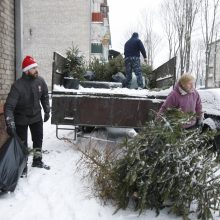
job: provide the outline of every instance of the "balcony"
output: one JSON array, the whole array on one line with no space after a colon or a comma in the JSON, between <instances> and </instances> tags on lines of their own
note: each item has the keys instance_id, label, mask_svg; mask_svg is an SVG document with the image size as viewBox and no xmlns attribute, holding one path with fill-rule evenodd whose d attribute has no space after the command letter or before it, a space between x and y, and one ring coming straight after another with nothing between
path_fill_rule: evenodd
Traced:
<instances>
[{"instance_id":1,"label":"balcony","mask_svg":"<svg viewBox=\"0 0 220 220\"><path fill-rule=\"evenodd\" d=\"M101 22L102 24L103 20L103 14L99 12L96 12L92 13L92 22Z\"/></svg>"}]
</instances>

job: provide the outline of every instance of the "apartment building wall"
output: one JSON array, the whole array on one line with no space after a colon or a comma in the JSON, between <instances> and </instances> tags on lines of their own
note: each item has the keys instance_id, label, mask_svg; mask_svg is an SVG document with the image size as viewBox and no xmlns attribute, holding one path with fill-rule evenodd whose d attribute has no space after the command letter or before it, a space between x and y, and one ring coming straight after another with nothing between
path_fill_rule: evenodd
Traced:
<instances>
[{"instance_id":1,"label":"apartment building wall","mask_svg":"<svg viewBox=\"0 0 220 220\"><path fill-rule=\"evenodd\" d=\"M64 1L56 0L40 0L34 1L24 0L23 3L24 16L23 14L24 26L24 55L32 55L37 61L39 65L39 72L46 80L50 88L51 85L51 78L52 66L53 52L56 51L64 55L67 49L73 45L78 47L83 55L84 55L88 61L90 57L90 38L91 4L89 0L62 0Z\"/></svg>"}]
</instances>

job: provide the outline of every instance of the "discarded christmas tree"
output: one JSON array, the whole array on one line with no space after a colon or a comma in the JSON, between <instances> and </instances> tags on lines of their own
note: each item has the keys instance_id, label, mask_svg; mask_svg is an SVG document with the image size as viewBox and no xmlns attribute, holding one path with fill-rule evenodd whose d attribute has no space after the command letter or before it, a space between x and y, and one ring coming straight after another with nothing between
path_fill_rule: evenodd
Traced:
<instances>
[{"instance_id":1,"label":"discarded christmas tree","mask_svg":"<svg viewBox=\"0 0 220 220\"><path fill-rule=\"evenodd\" d=\"M183 128L184 124L192 119L193 115L185 114L176 110L170 110L167 115L160 120L153 121L147 124L137 137L124 143L120 149L89 149L82 151L83 155L81 162L88 168L89 176L94 182L94 191L97 196L106 202L110 201L119 209L125 209L132 204L135 210L141 213L147 209L155 209L158 215L162 207L169 207L170 212L183 216L183 219L187 219L191 211L197 212L199 219L207 220L211 218L214 211L219 209L220 201L220 177L217 173L219 166L216 160L216 154L213 145L214 132L208 131L202 133L200 129L187 130Z\"/></svg>"},{"instance_id":2,"label":"discarded christmas tree","mask_svg":"<svg viewBox=\"0 0 220 220\"><path fill-rule=\"evenodd\" d=\"M66 52L66 59L64 63L63 64L63 72L64 76L68 77L72 77L76 79L83 80L84 80L84 76L83 76L85 72L85 60L84 56L80 55L81 52L80 52L79 48L72 45Z\"/></svg>"}]
</instances>

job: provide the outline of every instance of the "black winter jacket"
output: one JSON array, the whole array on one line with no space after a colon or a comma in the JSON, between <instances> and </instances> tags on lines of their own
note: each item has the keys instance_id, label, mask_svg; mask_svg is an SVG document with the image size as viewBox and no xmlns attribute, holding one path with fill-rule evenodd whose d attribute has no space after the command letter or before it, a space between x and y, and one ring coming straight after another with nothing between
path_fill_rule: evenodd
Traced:
<instances>
[{"instance_id":1,"label":"black winter jacket","mask_svg":"<svg viewBox=\"0 0 220 220\"><path fill-rule=\"evenodd\" d=\"M131 37L126 43L124 47L124 52L125 58L130 57L140 57L140 51L145 59L146 57L146 51L143 44L141 40L136 37Z\"/></svg>"},{"instance_id":2,"label":"black winter jacket","mask_svg":"<svg viewBox=\"0 0 220 220\"><path fill-rule=\"evenodd\" d=\"M12 86L7 98L4 108L4 112L6 121L13 121L18 125L29 125L38 122L42 120L41 111L41 104L45 113L49 113L50 111L48 88L43 78L38 76L36 79L31 78L23 73L23 76L15 82Z\"/></svg>"}]
</instances>

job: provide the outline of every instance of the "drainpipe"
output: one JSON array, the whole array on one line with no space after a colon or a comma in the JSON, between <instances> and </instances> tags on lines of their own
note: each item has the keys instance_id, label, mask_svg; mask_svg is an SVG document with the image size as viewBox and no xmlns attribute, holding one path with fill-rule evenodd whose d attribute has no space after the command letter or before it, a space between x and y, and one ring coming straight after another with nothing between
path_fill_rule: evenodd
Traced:
<instances>
[{"instance_id":1,"label":"drainpipe","mask_svg":"<svg viewBox=\"0 0 220 220\"><path fill-rule=\"evenodd\" d=\"M21 65L23 57L23 15L22 0L14 0L15 2L15 70L16 68L15 78L18 79L22 74L22 70Z\"/></svg>"},{"instance_id":2,"label":"drainpipe","mask_svg":"<svg viewBox=\"0 0 220 220\"><path fill-rule=\"evenodd\" d=\"M91 61L91 46L92 32L92 17L91 19L93 8L92 9L93 5L93 0L88 1L90 2L89 8L90 6L89 17L89 29L90 33L89 38L89 64Z\"/></svg>"}]
</instances>

